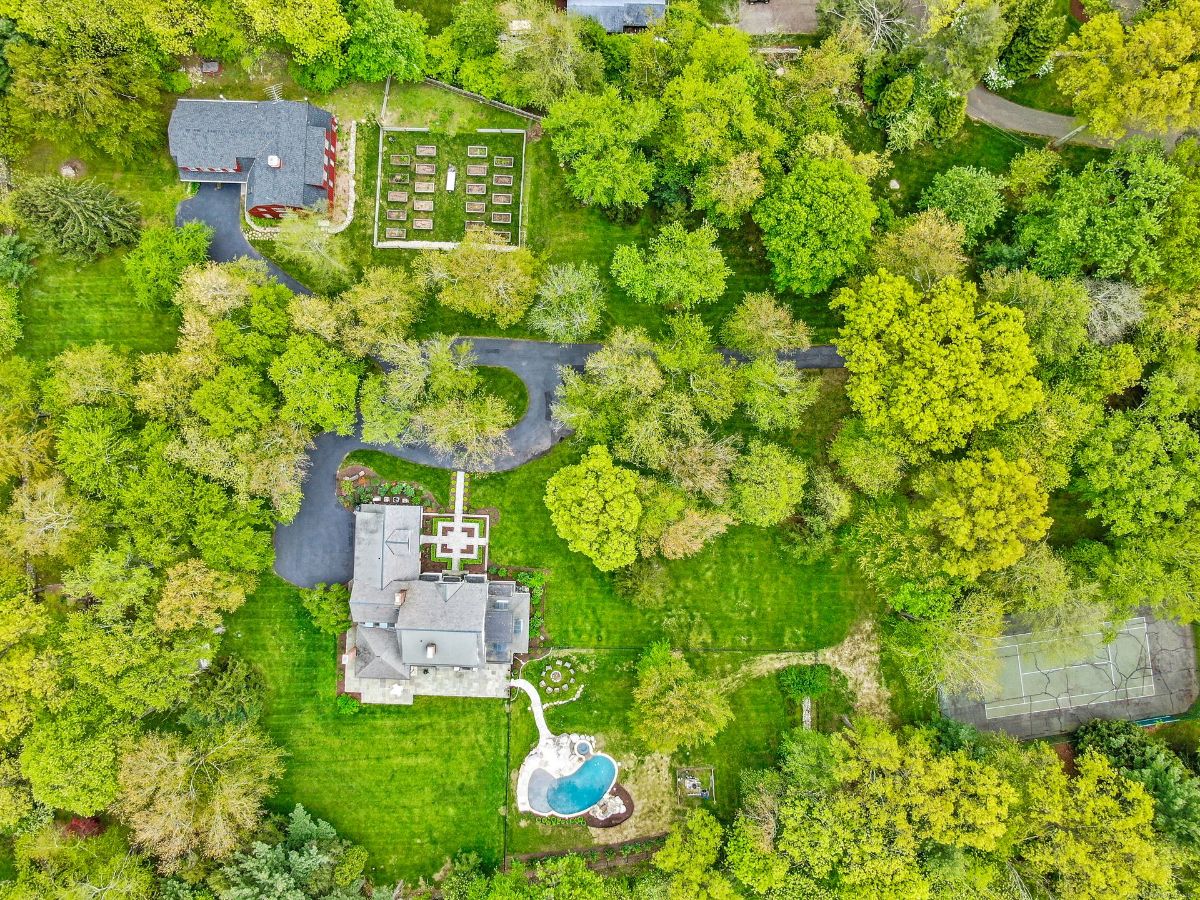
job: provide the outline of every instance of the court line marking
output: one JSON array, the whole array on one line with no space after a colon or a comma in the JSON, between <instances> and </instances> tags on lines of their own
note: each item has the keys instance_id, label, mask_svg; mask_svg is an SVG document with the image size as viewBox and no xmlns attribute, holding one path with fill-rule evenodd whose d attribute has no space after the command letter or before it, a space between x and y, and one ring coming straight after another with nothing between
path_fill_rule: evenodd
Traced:
<instances>
[{"instance_id":1,"label":"court line marking","mask_svg":"<svg viewBox=\"0 0 1200 900\"><path fill-rule=\"evenodd\" d=\"M1047 670L1038 669L1041 673L1048 676L1057 672L1066 672L1067 707L1062 707L1062 697L1044 696L1040 699L1026 691L1025 674L1021 660L1022 652L1025 648L1053 642L1052 638L1016 643L1017 638L1033 635L1032 631L997 639L997 650L1014 649L1017 663L1022 696L1011 700L999 700L983 704L986 719L1005 717L1005 710L1028 706L1031 713L1075 708L1120 700L1141 699L1155 695L1156 691L1150 659L1148 625L1145 617L1136 617L1125 622L1112 641L1104 644L1111 688L1077 695L1072 692L1069 677L1070 670L1082 667L1099 668L1098 661L1075 663ZM1117 687L1112 647L1123 634L1140 638L1139 657L1145 652L1147 662L1145 666L1139 665L1136 672L1126 680L1124 687ZM1130 683L1140 672L1149 673L1141 675L1142 683L1135 688ZM1108 700L1097 700L1108 694L1120 694L1123 690L1127 696L1114 696ZM1104 632L1100 631L1081 636L1087 638L1104 636ZM1034 705L1049 704L1044 708L1034 710ZM1150 680L1150 691L1146 691L1146 677Z\"/></svg>"}]
</instances>

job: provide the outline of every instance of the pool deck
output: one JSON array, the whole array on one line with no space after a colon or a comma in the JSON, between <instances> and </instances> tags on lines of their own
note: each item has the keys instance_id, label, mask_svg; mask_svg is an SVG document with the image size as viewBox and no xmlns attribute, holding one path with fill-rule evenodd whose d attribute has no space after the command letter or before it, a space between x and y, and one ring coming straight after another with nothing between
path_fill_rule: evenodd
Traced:
<instances>
[{"instance_id":1,"label":"pool deck","mask_svg":"<svg viewBox=\"0 0 1200 900\"><path fill-rule=\"evenodd\" d=\"M568 778L576 773L590 760L600 757L610 760L614 768L612 782L597 803L612 790L619 775L619 765L615 759L596 750L595 737L579 734L567 734L555 735L548 727L539 693L532 683L523 679L510 679L507 685L527 693L539 734L538 743L525 758L519 771L516 789L517 806L520 811L561 818L573 818L587 813L597 805L569 814L559 813L552 808L547 798L550 791L560 779ZM586 755L580 754L577 749L585 741L589 748Z\"/></svg>"}]
</instances>

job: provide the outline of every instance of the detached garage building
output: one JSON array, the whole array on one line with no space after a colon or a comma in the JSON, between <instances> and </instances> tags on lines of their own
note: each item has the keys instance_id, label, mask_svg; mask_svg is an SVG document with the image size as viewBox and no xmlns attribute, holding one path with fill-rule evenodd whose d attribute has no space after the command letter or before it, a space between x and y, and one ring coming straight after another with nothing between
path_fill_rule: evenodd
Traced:
<instances>
[{"instance_id":1,"label":"detached garage building","mask_svg":"<svg viewBox=\"0 0 1200 900\"><path fill-rule=\"evenodd\" d=\"M666 9L666 0L564 0L559 0L559 8L573 13L591 18L598 22L610 33L634 32L643 30L664 17Z\"/></svg>"},{"instance_id":2,"label":"detached garage building","mask_svg":"<svg viewBox=\"0 0 1200 900\"><path fill-rule=\"evenodd\" d=\"M332 207L335 186L336 138L336 117L306 102L181 99L172 114L168 130L169 150L177 165L180 179L189 182L223 182L243 184L247 212L257 216L278 218L288 209L311 208L323 202Z\"/></svg>"}]
</instances>

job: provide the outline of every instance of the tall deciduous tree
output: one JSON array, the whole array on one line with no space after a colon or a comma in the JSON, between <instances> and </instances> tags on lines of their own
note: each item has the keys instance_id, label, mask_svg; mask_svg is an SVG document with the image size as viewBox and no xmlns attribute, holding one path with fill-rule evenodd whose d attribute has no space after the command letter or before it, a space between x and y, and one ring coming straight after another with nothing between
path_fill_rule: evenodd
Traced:
<instances>
[{"instance_id":1,"label":"tall deciduous tree","mask_svg":"<svg viewBox=\"0 0 1200 900\"><path fill-rule=\"evenodd\" d=\"M946 278L925 293L919 292L905 279L882 272L864 279L856 290L846 289L833 301L846 318L837 343L852 374L846 392L868 426L912 446L945 452L963 446L971 432L1028 414L1041 397L1041 385L1032 374L1036 363L1018 311L990 300L980 300L974 285Z\"/></svg>"},{"instance_id":2,"label":"tall deciduous tree","mask_svg":"<svg viewBox=\"0 0 1200 900\"><path fill-rule=\"evenodd\" d=\"M1132 139L1121 144L1103 164L1092 162L1079 174L1060 173L1055 192L1036 191L1025 200L1025 213L1017 219L1016 228L1020 243L1031 252L1031 267L1045 275L1092 275L1100 278L1131 277L1140 284L1158 277L1162 265L1158 244L1173 195L1183 186L1183 176L1177 168L1165 159L1160 144Z\"/></svg>"},{"instance_id":3,"label":"tall deciduous tree","mask_svg":"<svg viewBox=\"0 0 1200 900\"><path fill-rule=\"evenodd\" d=\"M414 266L416 276L427 291L449 309L492 320L501 326L513 325L523 317L533 300L536 290L537 260L527 248L521 247L508 252L497 252L495 235L486 228L469 232L454 250L427 251L418 256Z\"/></svg>"},{"instance_id":4,"label":"tall deciduous tree","mask_svg":"<svg viewBox=\"0 0 1200 900\"><path fill-rule=\"evenodd\" d=\"M1006 185L1003 178L976 166L956 166L936 175L921 195L920 204L923 209L939 209L952 221L962 226L968 242L972 244L980 240L999 219L1006 209L1002 193Z\"/></svg>"},{"instance_id":5,"label":"tall deciduous tree","mask_svg":"<svg viewBox=\"0 0 1200 900\"><path fill-rule=\"evenodd\" d=\"M753 357L773 356L782 351L807 349L811 344L811 334L807 325L793 316L790 309L780 303L770 293L747 293L722 326L721 336L729 347Z\"/></svg>"},{"instance_id":6,"label":"tall deciduous tree","mask_svg":"<svg viewBox=\"0 0 1200 900\"><path fill-rule=\"evenodd\" d=\"M733 466L731 472L733 483L733 504L739 518L745 523L765 527L779 524L795 512L801 501L807 480L807 468L799 458L777 445L755 440L751 441L746 451Z\"/></svg>"},{"instance_id":7,"label":"tall deciduous tree","mask_svg":"<svg viewBox=\"0 0 1200 900\"><path fill-rule=\"evenodd\" d=\"M197 732L185 737L165 732L149 732L141 736L121 761L119 778L120 792L114 808L131 829L136 843L153 853L169 871L179 868L191 853L210 859L225 859L240 847L261 817L261 804L283 772L283 753L255 726L230 724L212 731Z\"/></svg>"},{"instance_id":8,"label":"tall deciduous tree","mask_svg":"<svg viewBox=\"0 0 1200 900\"><path fill-rule=\"evenodd\" d=\"M83 896L118 898L122 900L148 900L160 896L154 870L149 860L130 850L122 829L110 827L95 835L76 834L58 823L49 820L41 828L24 833L14 843L15 881L11 883L13 900Z\"/></svg>"},{"instance_id":9,"label":"tall deciduous tree","mask_svg":"<svg viewBox=\"0 0 1200 900\"><path fill-rule=\"evenodd\" d=\"M202 560L192 559L176 565L167 571L165 583L157 604L155 615L155 626L164 631L182 630L200 627L210 629L216 628L222 621L222 613L232 612L241 606L254 585L254 579L245 575L219 571L209 568Z\"/></svg>"},{"instance_id":10,"label":"tall deciduous tree","mask_svg":"<svg viewBox=\"0 0 1200 900\"><path fill-rule=\"evenodd\" d=\"M1073 100L1074 108L1087 120L1092 130L1102 136L1121 137L1129 128L1158 133L1180 131L1200 125L1200 108L1195 101L1200 85L1200 5L1196 0L1177 0L1125 26L1116 11L1094 16L1068 39L1058 75L1059 88Z\"/></svg>"},{"instance_id":11,"label":"tall deciduous tree","mask_svg":"<svg viewBox=\"0 0 1200 900\"><path fill-rule=\"evenodd\" d=\"M270 366L270 376L284 398L280 413L285 419L315 430L329 430L348 435L355 424L357 391L359 380L359 366L318 338L308 335L290 337L283 352Z\"/></svg>"},{"instance_id":12,"label":"tall deciduous tree","mask_svg":"<svg viewBox=\"0 0 1200 900\"><path fill-rule=\"evenodd\" d=\"M876 269L884 269L894 274L906 277L925 290L942 278L962 278L968 259L963 250L965 242L965 230L960 223L952 221L941 209L930 209L901 220L893 229L882 236L872 249L871 266Z\"/></svg>"},{"instance_id":13,"label":"tall deciduous tree","mask_svg":"<svg viewBox=\"0 0 1200 900\"><path fill-rule=\"evenodd\" d=\"M46 46L32 42L10 42L5 52L12 69L12 80L8 90L7 109L13 129L70 146L83 142L114 158L127 159L161 141L162 121L159 74L152 62L142 54L130 52L102 55L67 42Z\"/></svg>"},{"instance_id":14,"label":"tall deciduous tree","mask_svg":"<svg viewBox=\"0 0 1200 900\"><path fill-rule=\"evenodd\" d=\"M612 262L612 275L619 286L639 302L661 304L674 309L688 309L697 304L715 300L723 293L729 270L719 249L715 245L717 230L707 223L690 232L679 222L668 224L651 240L647 251L630 244L621 245L615 250Z\"/></svg>"},{"instance_id":15,"label":"tall deciduous tree","mask_svg":"<svg viewBox=\"0 0 1200 900\"><path fill-rule=\"evenodd\" d=\"M149 228L142 232L138 245L125 255L122 261L137 300L145 307L162 307L170 303L179 287L182 274L188 267L205 261L213 230L203 223L189 222L180 228L164 227Z\"/></svg>"},{"instance_id":16,"label":"tall deciduous tree","mask_svg":"<svg viewBox=\"0 0 1200 900\"><path fill-rule=\"evenodd\" d=\"M350 33L345 53L346 59L345 71L350 78L368 82L384 81L389 75L401 82L416 81L423 77L425 66L425 44L427 23L420 13L399 8L387 0L354 0L349 7Z\"/></svg>"},{"instance_id":17,"label":"tall deciduous tree","mask_svg":"<svg viewBox=\"0 0 1200 900\"><path fill-rule=\"evenodd\" d=\"M117 773L121 756L133 739L134 727L109 714L98 698L76 691L65 707L37 720L24 739L20 759L21 772L31 785L35 800L48 806L84 815L92 815L109 806L118 793Z\"/></svg>"},{"instance_id":18,"label":"tall deciduous tree","mask_svg":"<svg viewBox=\"0 0 1200 900\"><path fill-rule=\"evenodd\" d=\"M586 453L580 463L560 469L547 482L545 501L556 530L567 542L570 549L588 556L602 572L631 564L637 557L635 537L642 508L636 492L637 476L633 471L614 465L607 448L597 444Z\"/></svg>"},{"instance_id":19,"label":"tall deciduous tree","mask_svg":"<svg viewBox=\"0 0 1200 900\"><path fill-rule=\"evenodd\" d=\"M646 153L644 145L662 118L661 104L651 97L624 98L614 86L606 85L599 93L576 95L553 104L543 124L558 159L568 167L566 182L571 194L582 203L615 210L637 209L645 205L656 177L657 165Z\"/></svg>"},{"instance_id":20,"label":"tall deciduous tree","mask_svg":"<svg viewBox=\"0 0 1200 900\"><path fill-rule=\"evenodd\" d=\"M710 742L732 718L732 712L725 692L717 680L698 676L680 653L673 651L667 642L656 642L649 646L637 663L637 683L634 689L634 705L630 715L631 734L651 751L670 754L681 748L691 748Z\"/></svg>"},{"instance_id":21,"label":"tall deciduous tree","mask_svg":"<svg viewBox=\"0 0 1200 900\"><path fill-rule=\"evenodd\" d=\"M1090 504L1089 515L1097 517L1117 535L1152 533L1165 523L1181 519L1200 498L1200 438L1186 421L1170 416L1159 415L1151 406L1132 411L1120 410L1112 413L1084 442L1078 452L1078 464L1082 473L1079 487Z\"/></svg>"},{"instance_id":22,"label":"tall deciduous tree","mask_svg":"<svg viewBox=\"0 0 1200 900\"><path fill-rule=\"evenodd\" d=\"M873 202L866 181L844 159L805 157L797 160L792 170L782 181L770 185L754 210L753 217L764 233L763 239L773 270L775 283L781 288L809 295L823 292L857 263L864 253L878 211Z\"/></svg>"},{"instance_id":23,"label":"tall deciduous tree","mask_svg":"<svg viewBox=\"0 0 1200 900\"><path fill-rule=\"evenodd\" d=\"M549 109L554 103L580 91L590 91L603 82L603 57L581 40L579 19L564 13L549 5L528 0L518 0L514 16L528 24L522 29L508 34L500 47L500 60L521 100L540 109Z\"/></svg>"},{"instance_id":24,"label":"tall deciduous tree","mask_svg":"<svg viewBox=\"0 0 1200 900\"><path fill-rule=\"evenodd\" d=\"M1087 322L1091 305L1088 294L1081 283L1073 279L1049 280L1027 270L1012 272L1001 271L986 274L984 278L985 293L989 300L1022 310L1032 349L1041 364L1065 363L1087 344L1088 337Z\"/></svg>"},{"instance_id":25,"label":"tall deciduous tree","mask_svg":"<svg viewBox=\"0 0 1200 900\"><path fill-rule=\"evenodd\" d=\"M982 573L1002 569L1018 561L1031 544L1041 539L1049 528L1050 519L1045 516L1049 497L1025 460L1006 460L1000 452L994 450L983 453L972 453L960 460L944 463L919 477L917 487L925 503L915 515L915 524L927 532L937 566L952 577L974 580Z\"/></svg>"},{"instance_id":26,"label":"tall deciduous tree","mask_svg":"<svg viewBox=\"0 0 1200 900\"><path fill-rule=\"evenodd\" d=\"M599 327L600 320L605 311L605 292L598 269L593 263L562 263L549 267L537 289L537 298L527 317L528 325L553 341L577 341L590 335Z\"/></svg>"},{"instance_id":27,"label":"tall deciduous tree","mask_svg":"<svg viewBox=\"0 0 1200 900\"><path fill-rule=\"evenodd\" d=\"M239 0L241 6L250 19L255 31L264 38L281 40L291 49L293 57L298 63L307 64L338 51L350 32L350 26L336 0Z\"/></svg>"}]
</instances>

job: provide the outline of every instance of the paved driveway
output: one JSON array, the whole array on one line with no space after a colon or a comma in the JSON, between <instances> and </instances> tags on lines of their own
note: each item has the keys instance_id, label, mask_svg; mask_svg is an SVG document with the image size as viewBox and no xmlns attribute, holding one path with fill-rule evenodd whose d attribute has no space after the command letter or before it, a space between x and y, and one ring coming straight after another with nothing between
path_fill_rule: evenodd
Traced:
<instances>
[{"instance_id":1,"label":"paved driveway","mask_svg":"<svg viewBox=\"0 0 1200 900\"><path fill-rule=\"evenodd\" d=\"M741 0L739 7L739 16L736 27L746 33L756 35L815 33L817 29L816 0L771 0L765 3L750 3L745 0Z\"/></svg>"},{"instance_id":2,"label":"paved driveway","mask_svg":"<svg viewBox=\"0 0 1200 900\"><path fill-rule=\"evenodd\" d=\"M336 500L336 474L347 454L357 449L377 449L419 464L449 469L458 467L455 458L418 444L366 444L361 437L361 426L351 435L321 434L315 439L309 455L309 468L302 486L303 499L299 512L290 524L277 526L274 539L276 553L275 570L282 578L301 586L348 581L352 574L352 516ZM546 453L568 433L553 422L549 406L560 381L560 366L580 367L599 344L556 344L536 341L494 338L469 338L481 365L508 367L524 381L529 404L524 416L507 434L510 450L479 471L508 471ZM225 262L244 257L263 259L242 233L240 195L234 186L201 185L196 195L180 203L176 222L205 221L215 231L209 253L215 261ZM832 346L819 346L783 355L801 369L841 368L845 362ZM268 261L268 268L278 280L300 294L309 290Z\"/></svg>"}]
</instances>

